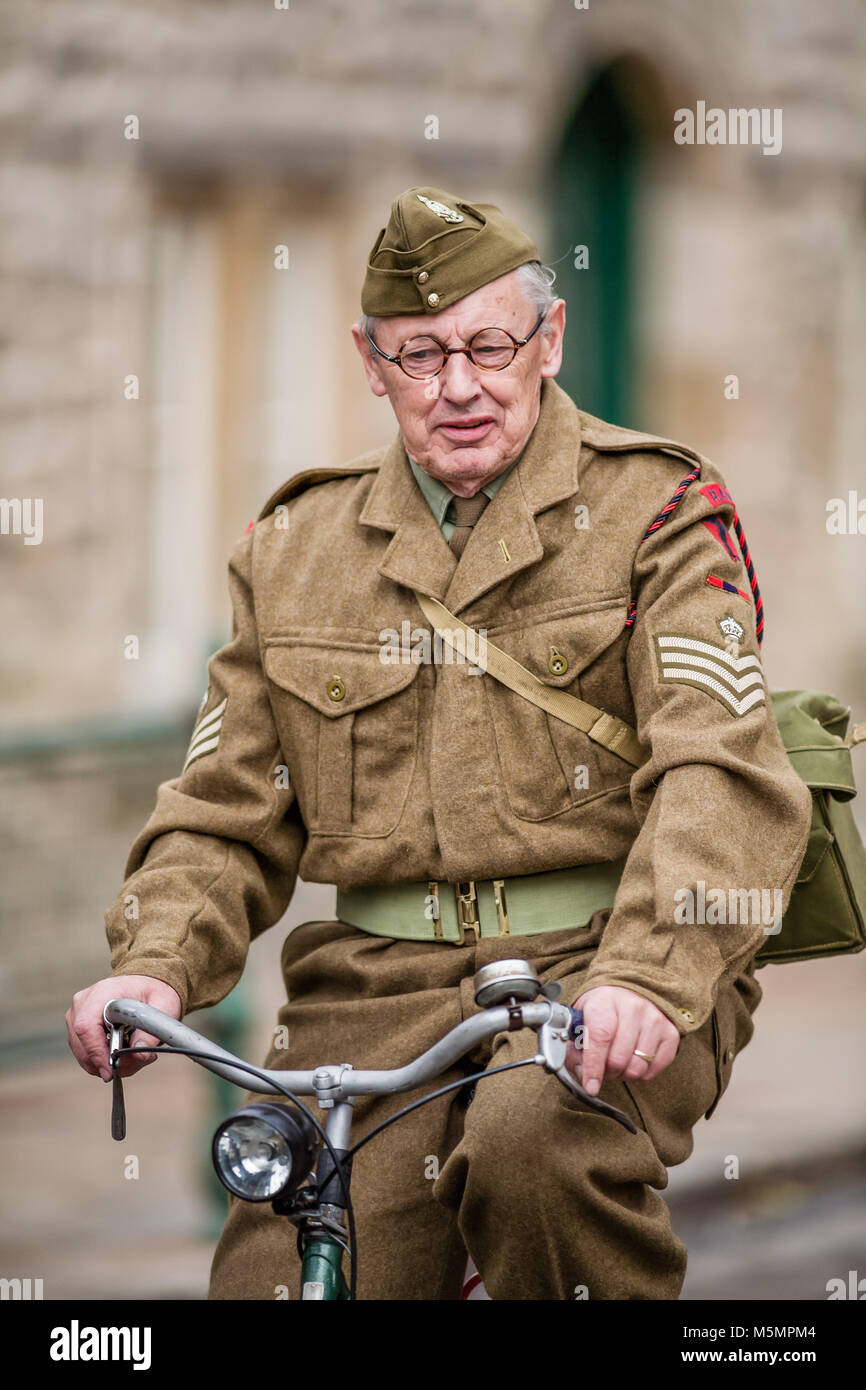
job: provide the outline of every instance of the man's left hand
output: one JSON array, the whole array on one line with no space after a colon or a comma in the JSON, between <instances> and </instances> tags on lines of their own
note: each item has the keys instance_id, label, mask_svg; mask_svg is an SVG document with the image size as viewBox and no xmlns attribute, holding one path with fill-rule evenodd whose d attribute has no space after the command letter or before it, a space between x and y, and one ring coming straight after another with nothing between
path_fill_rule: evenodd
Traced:
<instances>
[{"instance_id":1,"label":"man's left hand","mask_svg":"<svg viewBox=\"0 0 866 1390\"><path fill-rule=\"evenodd\" d=\"M662 1072L674 1058L679 1047L680 1034L676 1027L653 1003L635 992L623 987L599 986L587 991L576 1000L574 1006L583 1010L584 1027L583 1050L570 1044L565 1065L578 1077L588 1094L596 1095L604 1078L622 1077L632 1080L651 1080ZM635 1054L636 1048L654 1059L650 1064Z\"/></svg>"}]
</instances>

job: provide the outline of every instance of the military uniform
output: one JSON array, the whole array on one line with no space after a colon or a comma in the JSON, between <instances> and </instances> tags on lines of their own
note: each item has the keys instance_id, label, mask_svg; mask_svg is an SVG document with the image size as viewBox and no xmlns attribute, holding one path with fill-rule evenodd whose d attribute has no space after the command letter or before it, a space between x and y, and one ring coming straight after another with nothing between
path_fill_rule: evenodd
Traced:
<instances>
[{"instance_id":1,"label":"military uniform","mask_svg":"<svg viewBox=\"0 0 866 1390\"><path fill-rule=\"evenodd\" d=\"M735 512L722 477L707 459L689 487L679 487L689 465L642 437L582 413L552 379L542 381L539 418L518 462L492 497L458 562L412 473L401 438L343 468L302 473L274 495L230 558L233 638L209 663L209 685L182 776L160 787L156 809L131 850L123 892L107 918L114 973L154 975L175 987L186 1011L218 1002L240 978L249 942L283 915L297 879L336 884L344 899L400 885L419 939L397 940L340 920L298 927L283 948L289 1052L272 1050L266 1065L302 1067L345 1059L360 1067L400 1066L473 1011L471 975L486 960L523 954L535 960L543 979L562 979L568 1003L593 985L621 985L650 999L682 1034L676 1060L647 1084L605 1080L600 1095L634 1116L637 1136L589 1110L537 1067L510 1072L479 1084L471 1105L453 1093L388 1129L357 1156L354 1178L362 1298L457 1298L468 1248L495 1298L657 1298L677 1297L686 1261L660 1196L668 1166L689 1156L693 1123L713 1109L749 1036L760 992L751 963L766 929L759 924L696 925L676 921L677 893L690 886L779 889L786 905L809 835L810 795L790 766L766 694L751 591L728 536ZM638 769L464 662L383 661L383 633L429 630L413 591L438 599L549 686L570 692L635 726L649 757ZM522 933L520 916L459 946L434 939L425 903L434 882L443 896L458 881L506 881L625 860L614 905ZM298 1287L294 1232L283 1217L235 1201L215 1259L211 1297L273 1298L276 1286ZM466 1064L481 1068L534 1050L531 1033L497 1036ZM406 1100L394 1097L357 1102L358 1135ZM122 907L126 893L139 897L139 919L128 922ZM731 626L741 634L737 657L725 653Z\"/></svg>"}]
</instances>

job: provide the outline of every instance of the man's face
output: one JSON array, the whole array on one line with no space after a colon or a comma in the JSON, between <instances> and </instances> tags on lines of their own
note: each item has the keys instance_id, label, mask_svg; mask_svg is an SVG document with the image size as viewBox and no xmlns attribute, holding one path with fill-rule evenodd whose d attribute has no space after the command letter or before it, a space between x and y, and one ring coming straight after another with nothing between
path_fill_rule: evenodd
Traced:
<instances>
[{"instance_id":1,"label":"man's face","mask_svg":"<svg viewBox=\"0 0 866 1390\"><path fill-rule=\"evenodd\" d=\"M426 381L408 377L397 364L386 362L371 347L356 323L351 330L364 364L368 382L375 396L387 395L399 423L406 451L427 473L445 483L457 496L470 497L518 458L538 418L542 377L554 377L560 369L566 304L556 299L546 317L553 331L545 337L540 328L528 344L520 349L510 366L498 372L476 367L465 354L448 357L439 375ZM495 326L506 329L517 340L527 337L538 318L523 291L515 270L472 292L436 315L406 315L381 319L374 336L380 349L392 356L412 337L432 335L448 348L465 347L478 330Z\"/></svg>"}]
</instances>

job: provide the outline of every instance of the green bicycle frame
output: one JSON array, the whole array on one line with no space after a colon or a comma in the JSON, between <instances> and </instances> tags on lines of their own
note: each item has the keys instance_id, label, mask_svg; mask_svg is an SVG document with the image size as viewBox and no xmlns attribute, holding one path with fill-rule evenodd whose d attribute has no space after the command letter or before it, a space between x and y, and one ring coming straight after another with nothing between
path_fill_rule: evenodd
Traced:
<instances>
[{"instance_id":1,"label":"green bicycle frame","mask_svg":"<svg viewBox=\"0 0 866 1390\"><path fill-rule=\"evenodd\" d=\"M309 1240L304 1249L301 1277L301 1300L349 1301L349 1290L342 1268L343 1248L326 1234Z\"/></svg>"}]
</instances>

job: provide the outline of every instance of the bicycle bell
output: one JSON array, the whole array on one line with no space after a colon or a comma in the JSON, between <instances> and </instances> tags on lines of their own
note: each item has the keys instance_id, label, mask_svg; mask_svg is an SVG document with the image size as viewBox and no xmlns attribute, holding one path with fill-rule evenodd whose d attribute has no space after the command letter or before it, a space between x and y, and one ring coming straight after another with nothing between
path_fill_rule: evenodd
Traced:
<instances>
[{"instance_id":1,"label":"bicycle bell","mask_svg":"<svg viewBox=\"0 0 866 1390\"><path fill-rule=\"evenodd\" d=\"M534 1000L542 990L535 967L525 959L508 959L489 963L478 969L474 977L475 1000L479 1007L484 1008L514 1000L524 1002Z\"/></svg>"}]
</instances>

